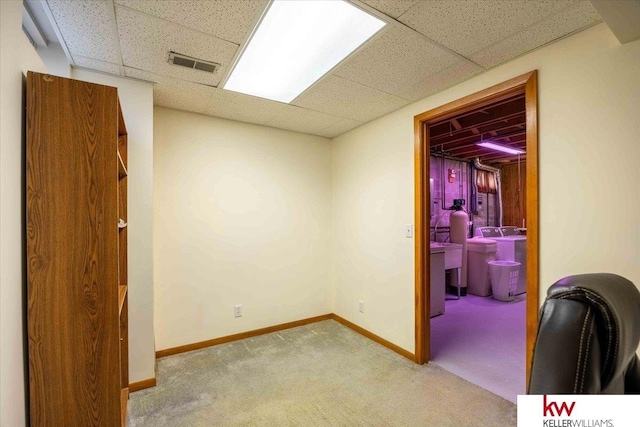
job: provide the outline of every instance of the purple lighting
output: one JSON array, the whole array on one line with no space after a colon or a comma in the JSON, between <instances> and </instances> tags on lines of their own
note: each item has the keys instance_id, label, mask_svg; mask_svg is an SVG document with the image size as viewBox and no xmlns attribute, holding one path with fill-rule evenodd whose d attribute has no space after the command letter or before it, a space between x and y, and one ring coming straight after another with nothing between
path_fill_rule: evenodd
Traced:
<instances>
[{"instance_id":1,"label":"purple lighting","mask_svg":"<svg viewBox=\"0 0 640 427\"><path fill-rule=\"evenodd\" d=\"M489 142L481 142L476 145L480 146L498 151L504 152L506 153L516 155L523 154L526 152L523 150L517 149L498 144L493 143Z\"/></svg>"}]
</instances>

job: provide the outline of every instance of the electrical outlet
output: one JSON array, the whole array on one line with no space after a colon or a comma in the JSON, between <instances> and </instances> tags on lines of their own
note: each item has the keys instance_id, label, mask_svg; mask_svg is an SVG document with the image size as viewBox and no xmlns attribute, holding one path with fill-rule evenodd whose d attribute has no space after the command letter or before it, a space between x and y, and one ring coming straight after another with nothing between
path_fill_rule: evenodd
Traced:
<instances>
[{"instance_id":1,"label":"electrical outlet","mask_svg":"<svg viewBox=\"0 0 640 427\"><path fill-rule=\"evenodd\" d=\"M359 312L364 313L364 303L361 299L359 302Z\"/></svg>"},{"instance_id":2,"label":"electrical outlet","mask_svg":"<svg viewBox=\"0 0 640 427\"><path fill-rule=\"evenodd\" d=\"M237 319L237 317L242 317L242 305L240 304L234 306L234 315Z\"/></svg>"}]
</instances>

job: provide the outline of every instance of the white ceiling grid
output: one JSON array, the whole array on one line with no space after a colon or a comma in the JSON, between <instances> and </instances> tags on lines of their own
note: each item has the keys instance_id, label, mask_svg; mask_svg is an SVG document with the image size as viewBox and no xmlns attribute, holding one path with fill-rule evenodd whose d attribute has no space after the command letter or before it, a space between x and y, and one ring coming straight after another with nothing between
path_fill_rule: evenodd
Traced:
<instances>
[{"instance_id":1,"label":"white ceiling grid","mask_svg":"<svg viewBox=\"0 0 640 427\"><path fill-rule=\"evenodd\" d=\"M468 0L463 2L441 1L426 1L417 3L413 8L399 18L401 22L442 45L466 57L490 45L500 41L535 22L579 0L541 0L537 1L523 0Z\"/></svg>"},{"instance_id":2,"label":"white ceiling grid","mask_svg":"<svg viewBox=\"0 0 640 427\"><path fill-rule=\"evenodd\" d=\"M328 75L299 96L291 103L295 105L349 119L365 122L386 114L408 104L408 101L355 82L332 75Z\"/></svg>"},{"instance_id":3,"label":"white ceiling grid","mask_svg":"<svg viewBox=\"0 0 640 427\"><path fill-rule=\"evenodd\" d=\"M328 137L334 137L419 99L445 89L497 65L600 21L600 17L588 0L352 0L355 5L374 11L390 24L379 34L289 104L280 103L216 88L229 72L233 62L268 4L269 0L45 0L76 66L154 82L154 103L161 106ZM221 64L220 71L212 74L171 65L167 62L170 51Z\"/></svg>"},{"instance_id":4,"label":"white ceiling grid","mask_svg":"<svg viewBox=\"0 0 640 427\"><path fill-rule=\"evenodd\" d=\"M268 0L235 1L223 0L180 0L176 1L156 0L115 0L116 4L124 6L169 21L236 44L241 44L252 30L258 18L267 5Z\"/></svg>"},{"instance_id":5,"label":"white ceiling grid","mask_svg":"<svg viewBox=\"0 0 640 427\"><path fill-rule=\"evenodd\" d=\"M402 15L406 12L413 6L421 0L360 0L361 2L366 4L371 7L395 19Z\"/></svg>"},{"instance_id":6,"label":"white ceiling grid","mask_svg":"<svg viewBox=\"0 0 640 427\"><path fill-rule=\"evenodd\" d=\"M118 53L117 41L113 36L112 10L113 6L109 0L85 1L48 0L49 6L67 46L73 56L78 55L112 63L120 63L121 59Z\"/></svg>"},{"instance_id":7,"label":"white ceiling grid","mask_svg":"<svg viewBox=\"0 0 640 427\"><path fill-rule=\"evenodd\" d=\"M98 71L110 74L119 75L121 70L120 69L120 65L112 63L78 55L72 55L76 66L79 67Z\"/></svg>"},{"instance_id":8,"label":"white ceiling grid","mask_svg":"<svg viewBox=\"0 0 640 427\"><path fill-rule=\"evenodd\" d=\"M471 62L460 60L449 67L428 76L416 83L411 84L398 92L398 96L413 102L453 86L455 83L464 81L486 70L485 69Z\"/></svg>"},{"instance_id":9,"label":"white ceiling grid","mask_svg":"<svg viewBox=\"0 0 640 427\"><path fill-rule=\"evenodd\" d=\"M568 7L545 19L539 21L529 27L470 56L473 61L485 68L493 67L560 38L598 22L601 17L589 1L579 1Z\"/></svg>"},{"instance_id":10,"label":"white ceiling grid","mask_svg":"<svg viewBox=\"0 0 640 427\"><path fill-rule=\"evenodd\" d=\"M394 95L407 86L420 80L426 75L433 74L458 61L458 56L437 46L418 33L406 27L398 25L393 25L370 42L337 68L333 74L339 77Z\"/></svg>"},{"instance_id":11,"label":"white ceiling grid","mask_svg":"<svg viewBox=\"0 0 640 427\"><path fill-rule=\"evenodd\" d=\"M318 112L261 98L245 95L145 71L132 68L125 66L125 76L155 83L154 96L154 103L159 106L235 120L301 132L319 134L336 123L344 126L343 119ZM353 127L360 123L356 122Z\"/></svg>"},{"instance_id":12,"label":"white ceiling grid","mask_svg":"<svg viewBox=\"0 0 640 427\"><path fill-rule=\"evenodd\" d=\"M123 7L118 7L116 11L123 63L127 66L177 78L213 86L218 84L225 69L229 67L232 59L239 45L166 21ZM220 72L211 74L169 64L167 60L169 51L173 51L196 58L210 60L221 64Z\"/></svg>"},{"instance_id":13,"label":"white ceiling grid","mask_svg":"<svg viewBox=\"0 0 640 427\"><path fill-rule=\"evenodd\" d=\"M129 67L125 67L125 75L128 77L151 82L156 83L154 90L154 104L180 110L203 113L208 104L209 100L213 95L216 90L215 88L184 80L175 79L175 78Z\"/></svg>"}]
</instances>

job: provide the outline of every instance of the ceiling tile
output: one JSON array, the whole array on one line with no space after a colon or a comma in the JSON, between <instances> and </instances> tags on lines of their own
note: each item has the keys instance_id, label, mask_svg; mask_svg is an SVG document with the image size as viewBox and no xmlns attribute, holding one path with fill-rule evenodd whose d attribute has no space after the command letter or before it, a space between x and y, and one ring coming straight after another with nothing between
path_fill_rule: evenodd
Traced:
<instances>
[{"instance_id":1,"label":"ceiling tile","mask_svg":"<svg viewBox=\"0 0 640 427\"><path fill-rule=\"evenodd\" d=\"M158 84L154 89L154 105L180 110L198 113L204 113L212 94L207 91L195 90L184 90Z\"/></svg>"},{"instance_id":2,"label":"ceiling tile","mask_svg":"<svg viewBox=\"0 0 640 427\"><path fill-rule=\"evenodd\" d=\"M601 17L589 1L584 1L564 10L522 31L471 56L472 60L484 67L489 68L509 60L582 28L589 26L601 21Z\"/></svg>"},{"instance_id":3,"label":"ceiling tile","mask_svg":"<svg viewBox=\"0 0 640 427\"><path fill-rule=\"evenodd\" d=\"M115 0L116 4L122 5L205 33L238 44L242 43L253 28L268 3L268 0L234 1L224 0L185 0L177 1L155 0Z\"/></svg>"},{"instance_id":4,"label":"ceiling tile","mask_svg":"<svg viewBox=\"0 0 640 427\"><path fill-rule=\"evenodd\" d=\"M395 110L407 104L408 101L377 90L330 74L321 80L294 100L292 104L340 117L366 122Z\"/></svg>"},{"instance_id":5,"label":"ceiling tile","mask_svg":"<svg viewBox=\"0 0 640 427\"><path fill-rule=\"evenodd\" d=\"M113 63L120 63L121 59L118 52L117 40L114 32L113 11L113 4L109 1L104 0L90 1L47 0L57 25L71 54L79 55Z\"/></svg>"},{"instance_id":6,"label":"ceiling tile","mask_svg":"<svg viewBox=\"0 0 640 427\"><path fill-rule=\"evenodd\" d=\"M513 34L558 11L582 0L469 0L464 2L450 1L431 1L419 2L407 13L400 17L400 21L428 37L466 57L506 38Z\"/></svg>"},{"instance_id":7,"label":"ceiling tile","mask_svg":"<svg viewBox=\"0 0 640 427\"><path fill-rule=\"evenodd\" d=\"M237 45L148 15L126 8L117 6L116 13L124 66L131 67L177 78L214 86L218 84L225 70L229 65L238 47ZM220 63L221 66L217 73L213 74L169 64L168 57L170 51L209 61Z\"/></svg>"},{"instance_id":8,"label":"ceiling tile","mask_svg":"<svg viewBox=\"0 0 640 427\"><path fill-rule=\"evenodd\" d=\"M155 83L154 88L154 104L176 109L195 112L233 120L253 123L305 133L315 133L342 119L302 108L226 90L219 89L144 71L125 67L125 76Z\"/></svg>"},{"instance_id":9,"label":"ceiling tile","mask_svg":"<svg viewBox=\"0 0 640 427\"><path fill-rule=\"evenodd\" d=\"M363 123L361 122L349 119L339 119L332 124L327 127L316 133L317 135L326 137L333 138L340 135L361 125Z\"/></svg>"},{"instance_id":10,"label":"ceiling tile","mask_svg":"<svg viewBox=\"0 0 640 427\"><path fill-rule=\"evenodd\" d=\"M240 121L265 125L269 122L269 119L283 109L286 105L278 102L256 97L222 89L216 89L213 96L209 101L203 114Z\"/></svg>"},{"instance_id":11,"label":"ceiling tile","mask_svg":"<svg viewBox=\"0 0 640 427\"><path fill-rule=\"evenodd\" d=\"M337 117L291 105L287 105L283 104L283 108L278 110L265 124L269 126L305 133L315 134L342 119Z\"/></svg>"},{"instance_id":12,"label":"ceiling tile","mask_svg":"<svg viewBox=\"0 0 640 427\"><path fill-rule=\"evenodd\" d=\"M155 83L158 83L159 85L172 87L177 89L192 90L199 90L207 92L207 90L210 94L214 92L215 88L210 86L185 80L178 79L168 76L154 73L129 67L124 67L125 76Z\"/></svg>"},{"instance_id":13,"label":"ceiling tile","mask_svg":"<svg viewBox=\"0 0 640 427\"><path fill-rule=\"evenodd\" d=\"M126 66L122 68L124 68L125 76L128 77L146 81L154 83L158 82L159 79L163 79L166 81L174 80L168 77L164 76L157 75L146 71L132 68Z\"/></svg>"},{"instance_id":14,"label":"ceiling tile","mask_svg":"<svg viewBox=\"0 0 640 427\"><path fill-rule=\"evenodd\" d=\"M470 62L461 60L455 64L436 73L427 77L418 83L408 86L398 93L398 96L402 97L410 101L415 101L421 99L450 87L484 71L484 69Z\"/></svg>"},{"instance_id":15,"label":"ceiling tile","mask_svg":"<svg viewBox=\"0 0 640 427\"><path fill-rule=\"evenodd\" d=\"M125 76L154 83L154 105L156 105L174 109L199 113L203 113L209 102L216 90L215 88L191 82L176 79L140 70L125 67Z\"/></svg>"},{"instance_id":16,"label":"ceiling tile","mask_svg":"<svg viewBox=\"0 0 640 427\"><path fill-rule=\"evenodd\" d=\"M78 55L73 55L73 59L77 67L80 67L98 71L120 76L121 68L119 64L116 64L85 57Z\"/></svg>"},{"instance_id":17,"label":"ceiling tile","mask_svg":"<svg viewBox=\"0 0 640 427\"><path fill-rule=\"evenodd\" d=\"M397 18L403 14L407 11L414 5L421 0L360 0L361 2L366 4L379 11L393 18Z\"/></svg>"},{"instance_id":18,"label":"ceiling tile","mask_svg":"<svg viewBox=\"0 0 640 427\"><path fill-rule=\"evenodd\" d=\"M392 25L338 67L332 74L394 95L403 88L419 81L459 60L458 56L429 42L421 35L412 30L400 25Z\"/></svg>"}]
</instances>

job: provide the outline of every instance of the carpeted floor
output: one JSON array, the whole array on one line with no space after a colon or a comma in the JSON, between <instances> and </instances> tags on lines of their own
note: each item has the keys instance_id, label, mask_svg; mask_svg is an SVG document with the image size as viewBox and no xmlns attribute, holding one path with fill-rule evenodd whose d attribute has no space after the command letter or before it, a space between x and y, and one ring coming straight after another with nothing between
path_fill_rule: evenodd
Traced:
<instances>
[{"instance_id":1,"label":"carpeted floor","mask_svg":"<svg viewBox=\"0 0 640 427\"><path fill-rule=\"evenodd\" d=\"M158 361L157 386L130 395L127 426L421 426L516 426L516 406L509 402L434 365L420 366L332 320L309 325L164 358Z\"/></svg>"},{"instance_id":2,"label":"carpeted floor","mask_svg":"<svg viewBox=\"0 0 640 427\"><path fill-rule=\"evenodd\" d=\"M514 302L502 302L489 297L478 297L470 294L458 300L447 300L445 304L445 314L431 319L431 361L447 370L508 400L515 403L518 394L525 394L525 357L526 335L525 327L526 315L526 294L519 295Z\"/></svg>"}]
</instances>

